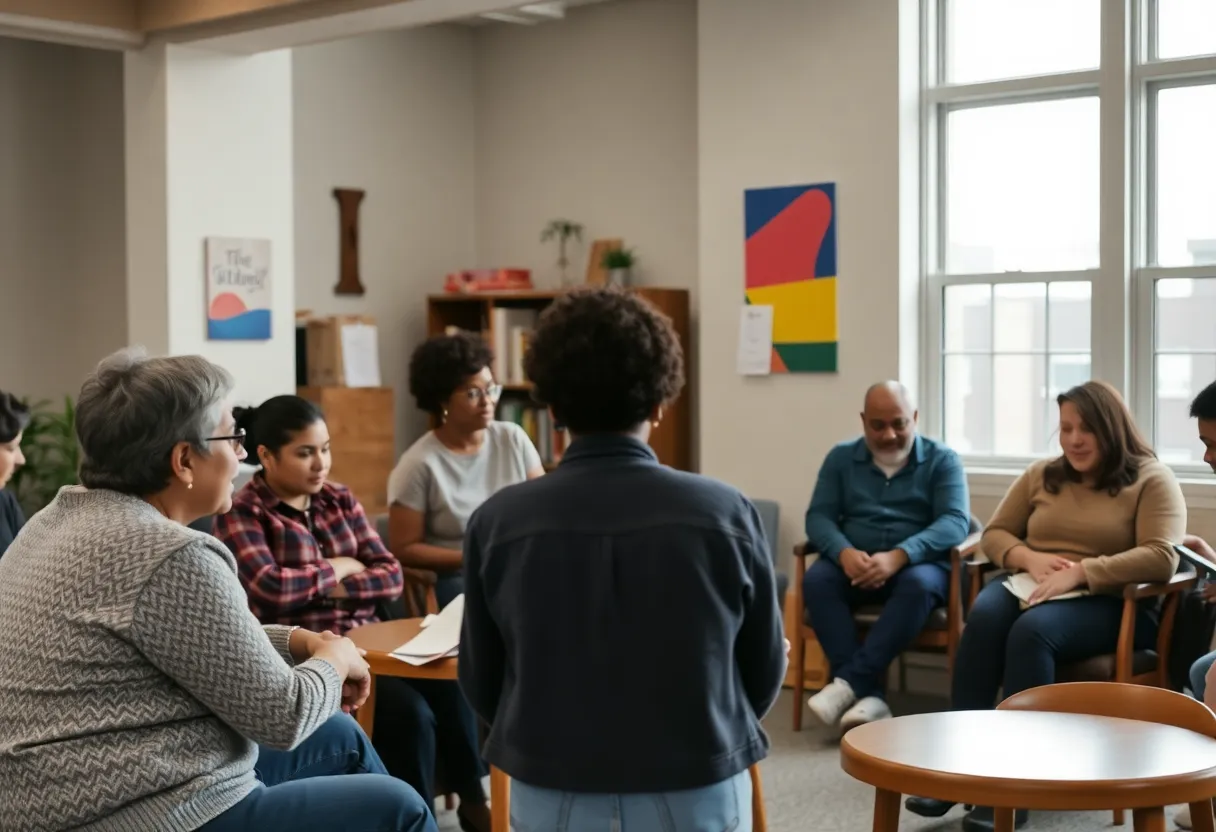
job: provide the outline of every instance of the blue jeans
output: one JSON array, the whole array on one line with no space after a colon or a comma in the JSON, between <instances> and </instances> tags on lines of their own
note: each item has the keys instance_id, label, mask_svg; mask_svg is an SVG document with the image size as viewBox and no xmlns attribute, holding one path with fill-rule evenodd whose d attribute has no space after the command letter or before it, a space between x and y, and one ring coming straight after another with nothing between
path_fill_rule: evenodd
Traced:
<instances>
[{"instance_id":1,"label":"blue jeans","mask_svg":"<svg viewBox=\"0 0 1216 832\"><path fill-rule=\"evenodd\" d=\"M714 785L681 791L639 794L604 794L574 793L538 788L513 779L511 786L511 828L516 832L752 832L752 787L749 771L745 771Z\"/></svg>"},{"instance_id":2,"label":"blue jeans","mask_svg":"<svg viewBox=\"0 0 1216 832\"><path fill-rule=\"evenodd\" d=\"M1207 654L1196 660L1192 665L1189 672L1190 684L1193 696L1200 701L1204 701L1206 686L1206 677L1213 664L1216 664L1216 651Z\"/></svg>"},{"instance_id":3,"label":"blue jeans","mask_svg":"<svg viewBox=\"0 0 1216 832\"><path fill-rule=\"evenodd\" d=\"M923 563L905 566L878 590L866 590L853 586L840 565L820 556L804 574L803 597L810 623L829 662L832 676L847 681L858 698L883 695L888 667L906 650L921 631L933 610L944 603L948 594L950 573L948 567L937 563ZM878 620L869 630L864 643L860 643L852 613L861 605L881 604L883 608Z\"/></svg>"},{"instance_id":4,"label":"blue jeans","mask_svg":"<svg viewBox=\"0 0 1216 832\"><path fill-rule=\"evenodd\" d=\"M1025 689L1055 683L1057 664L1067 664L1115 652L1123 609L1122 597L1095 595L1043 603L1022 611L1019 600L996 579L983 588L969 614L958 648L952 680L952 707L958 710L985 710L994 708L999 690L1006 698ZM1154 646L1157 628L1155 616L1140 608L1135 623L1134 648L1147 649Z\"/></svg>"},{"instance_id":5,"label":"blue jeans","mask_svg":"<svg viewBox=\"0 0 1216 832\"><path fill-rule=\"evenodd\" d=\"M383 764L355 719L341 713L331 718L295 750L286 752L260 748L255 771L260 782L257 788L236 805L202 827L200 832L330 832L339 828L345 832L437 832L437 826L428 804L407 784L388 775Z\"/></svg>"}]
</instances>

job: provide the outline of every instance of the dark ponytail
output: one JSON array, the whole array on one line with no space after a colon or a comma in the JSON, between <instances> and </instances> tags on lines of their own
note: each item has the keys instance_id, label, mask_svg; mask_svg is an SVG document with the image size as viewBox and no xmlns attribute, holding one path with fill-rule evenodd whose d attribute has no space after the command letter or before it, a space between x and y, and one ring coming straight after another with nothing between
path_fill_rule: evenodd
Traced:
<instances>
[{"instance_id":1,"label":"dark ponytail","mask_svg":"<svg viewBox=\"0 0 1216 832\"><path fill-rule=\"evenodd\" d=\"M272 454L277 455L281 448L290 442L293 436L324 418L322 411L313 403L296 395L284 395L274 397L256 407L233 407L233 413L237 429L246 431L245 445L251 458L250 463L261 465L257 455L258 447L265 447Z\"/></svg>"}]
</instances>

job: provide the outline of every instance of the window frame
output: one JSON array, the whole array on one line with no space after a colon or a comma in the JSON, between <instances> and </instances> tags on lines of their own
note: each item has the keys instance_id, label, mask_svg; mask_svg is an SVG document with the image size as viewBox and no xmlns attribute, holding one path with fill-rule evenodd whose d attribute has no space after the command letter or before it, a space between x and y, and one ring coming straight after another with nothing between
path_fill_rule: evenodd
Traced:
<instances>
[{"instance_id":1,"label":"window frame","mask_svg":"<svg viewBox=\"0 0 1216 832\"><path fill-rule=\"evenodd\" d=\"M1154 265L1156 250L1156 93L1165 88L1216 83L1216 54L1161 60L1156 57L1157 0L1101 0L1101 60L1098 68L1025 77L954 84L946 82L947 0L921 0L921 78L920 137L922 312L921 377L923 381L922 431L936 437L944 436L945 288L950 285L1087 281L1091 284L1091 364L1093 377L1108 380L1123 392L1140 427L1155 441L1155 281L1166 277L1216 278L1216 265L1168 267ZM946 273L947 116L955 109L1079 97L1096 94L1099 101L1100 207L1098 268L1074 271L953 274ZM963 459L968 468L1020 471L1033 458L968 454ZM1208 465L1191 463L1172 466L1181 475L1216 481ZM1101 325L1121 318L1127 322L1123 328Z\"/></svg>"}]
</instances>

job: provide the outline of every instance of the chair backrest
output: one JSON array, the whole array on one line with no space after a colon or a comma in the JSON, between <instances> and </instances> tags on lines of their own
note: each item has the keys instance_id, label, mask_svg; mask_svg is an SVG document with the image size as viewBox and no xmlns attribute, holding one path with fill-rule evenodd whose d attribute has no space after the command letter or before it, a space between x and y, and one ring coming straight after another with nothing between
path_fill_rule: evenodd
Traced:
<instances>
[{"instance_id":1,"label":"chair backrest","mask_svg":"<svg viewBox=\"0 0 1216 832\"><path fill-rule=\"evenodd\" d=\"M385 513L375 515L374 520L374 527L378 535L387 547L389 536L389 515Z\"/></svg>"},{"instance_id":2,"label":"chair backrest","mask_svg":"<svg viewBox=\"0 0 1216 832\"><path fill-rule=\"evenodd\" d=\"M983 531L984 527L982 522L972 513L970 516L970 521L968 535Z\"/></svg>"},{"instance_id":3,"label":"chair backrest","mask_svg":"<svg viewBox=\"0 0 1216 832\"><path fill-rule=\"evenodd\" d=\"M778 571L782 571L778 549L779 523L779 504L775 501L763 499L756 499L751 501L759 514L774 566Z\"/></svg>"},{"instance_id":4,"label":"chair backrest","mask_svg":"<svg viewBox=\"0 0 1216 832\"><path fill-rule=\"evenodd\" d=\"M1013 695L999 704L997 709L1041 711L1082 714L1139 720L1178 727L1216 738L1216 714L1204 704L1183 694L1168 689L1144 685L1109 682L1077 682L1052 684L1029 689Z\"/></svg>"}]
</instances>

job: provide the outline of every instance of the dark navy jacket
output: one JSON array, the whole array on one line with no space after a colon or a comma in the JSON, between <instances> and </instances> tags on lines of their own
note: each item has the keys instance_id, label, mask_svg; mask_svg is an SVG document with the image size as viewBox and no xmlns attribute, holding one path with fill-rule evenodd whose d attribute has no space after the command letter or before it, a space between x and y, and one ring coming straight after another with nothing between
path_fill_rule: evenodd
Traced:
<instances>
[{"instance_id":1,"label":"dark navy jacket","mask_svg":"<svg viewBox=\"0 0 1216 832\"><path fill-rule=\"evenodd\" d=\"M708 785L731 777L766 756L769 741L759 722L778 696L785 669L782 626L769 551L756 510L740 492L715 480L661 466L647 445L626 436L591 436L575 439L554 473L499 491L470 518L464 541L465 616L459 656L459 683L472 706L491 726L484 757L512 777L538 787L578 792L628 793L670 791Z\"/></svg>"}]
</instances>

